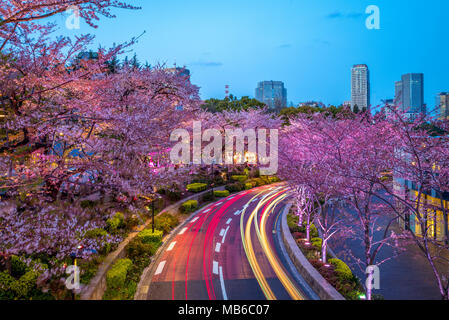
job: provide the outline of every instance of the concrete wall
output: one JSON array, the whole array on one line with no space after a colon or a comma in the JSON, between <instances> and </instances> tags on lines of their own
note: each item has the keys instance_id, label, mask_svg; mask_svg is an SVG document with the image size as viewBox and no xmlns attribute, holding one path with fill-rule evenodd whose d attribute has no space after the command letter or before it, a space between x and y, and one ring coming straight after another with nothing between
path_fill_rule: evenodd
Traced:
<instances>
[{"instance_id":1,"label":"concrete wall","mask_svg":"<svg viewBox=\"0 0 449 320\"><path fill-rule=\"evenodd\" d=\"M289 256L298 271L305 280L321 300L346 300L334 287L330 285L310 263L301 251L291 233L287 223L287 217L290 206L288 206L286 210L282 213L282 218L281 229L283 241Z\"/></svg>"}]
</instances>

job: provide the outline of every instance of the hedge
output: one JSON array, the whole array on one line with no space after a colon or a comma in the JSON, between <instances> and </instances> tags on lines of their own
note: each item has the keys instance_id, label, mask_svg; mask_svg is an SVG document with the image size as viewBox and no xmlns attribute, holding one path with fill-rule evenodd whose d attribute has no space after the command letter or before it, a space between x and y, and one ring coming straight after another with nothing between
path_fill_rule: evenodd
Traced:
<instances>
[{"instance_id":1,"label":"hedge","mask_svg":"<svg viewBox=\"0 0 449 320\"><path fill-rule=\"evenodd\" d=\"M163 233L164 232L156 229L155 228L154 233L153 233L151 229L146 229L144 230L138 234L138 237L141 239L142 243L149 244L153 243L154 244L159 245L162 241Z\"/></svg>"},{"instance_id":2,"label":"hedge","mask_svg":"<svg viewBox=\"0 0 449 320\"><path fill-rule=\"evenodd\" d=\"M155 218L155 228L159 230L162 230L164 234L167 234L179 224L179 218L168 213L163 213Z\"/></svg>"},{"instance_id":3,"label":"hedge","mask_svg":"<svg viewBox=\"0 0 449 320\"><path fill-rule=\"evenodd\" d=\"M240 182L238 182L226 186L225 189L231 193L243 191L245 188L244 184Z\"/></svg>"},{"instance_id":4,"label":"hedge","mask_svg":"<svg viewBox=\"0 0 449 320\"><path fill-rule=\"evenodd\" d=\"M121 259L117 261L107 273L106 276L106 280L108 288L112 288L112 289L124 287L126 278L128 272L132 266L133 262L129 259Z\"/></svg>"},{"instance_id":5,"label":"hedge","mask_svg":"<svg viewBox=\"0 0 449 320\"><path fill-rule=\"evenodd\" d=\"M198 207L198 201L196 200L191 200L184 202L181 206L181 212L184 213L190 213L196 211L196 210Z\"/></svg>"},{"instance_id":6,"label":"hedge","mask_svg":"<svg viewBox=\"0 0 449 320\"><path fill-rule=\"evenodd\" d=\"M342 279L351 280L353 277L352 271L351 270L346 263L339 259L329 259L329 263L333 265L335 267L335 271L340 278Z\"/></svg>"},{"instance_id":7,"label":"hedge","mask_svg":"<svg viewBox=\"0 0 449 320\"><path fill-rule=\"evenodd\" d=\"M114 216L106 221L107 229L109 232L114 233L119 229L123 227L124 227L124 214L120 212L117 212Z\"/></svg>"},{"instance_id":8,"label":"hedge","mask_svg":"<svg viewBox=\"0 0 449 320\"><path fill-rule=\"evenodd\" d=\"M208 186L207 184L201 183L195 183L187 185L187 191L195 193L198 193L206 190Z\"/></svg>"},{"instance_id":9,"label":"hedge","mask_svg":"<svg viewBox=\"0 0 449 320\"><path fill-rule=\"evenodd\" d=\"M235 175L231 176L231 179L234 181L242 182L242 183L246 181L248 178L248 176L244 175Z\"/></svg>"},{"instance_id":10,"label":"hedge","mask_svg":"<svg viewBox=\"0 0 449 320\"><path fill-rule=\"evenodd\" d=\"M227 190L222 190L224 191L219 190L215 190L214 192L214 196L221 198L228 197L230 194L231 193Z\"/></svg>"},{"instance_id":11,"label":"hedge","mask_svg":"<svg viewBox=\"0 0 449 320\"><path fill-rule=\"evenodd\" d=\"M321 250L322 246L322 242L323 242L321 238L317 237L311 239L311 243L317 250Z\"/></svg>"}]
</instances>

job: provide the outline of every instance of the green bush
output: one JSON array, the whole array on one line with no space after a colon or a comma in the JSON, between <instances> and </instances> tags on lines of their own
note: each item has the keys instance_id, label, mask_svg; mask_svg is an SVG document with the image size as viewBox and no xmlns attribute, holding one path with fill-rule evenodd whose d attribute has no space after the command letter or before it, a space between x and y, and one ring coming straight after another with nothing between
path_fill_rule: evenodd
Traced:
<instances>
[{"instance_id":1,"label":"green bush","mask_svg":"<svg viewBox=\"0 0 449 320\"><path fill-rule=\"evenodd\" d=\"M231 176L231 178L233 181L242 182L242 183L246 181L248 178L248 176L244 175L235 175Z\"/></svg>"},{"instance_id":2,"label":"green bush","mask_svg":"<svg viewBox=\"0 0 449 320\"><path fill-rule=\"evenodd\" d=\"M120 259L115 263L107 273L106 276L106 280L108 288L117 289L123 287L125 284L126 277L128 272L132 266L133 262L129 259Z\"/></svg>"},{"instance_id":3,"label":"green bush","mask_svg":"<svg viewBox=\"0 0 449 320\"><path fill-rule=\"evenodd\" d=\"M311 224L310 227L310 236L311 238L315 238L319 237L319 234L317 229L315 225L313 224Z\"/></svg>"},{"instance_id":4,"label":"green bush","mask_svg":"<svg viewBox=\"0 0 449 320\"><path fill-rule=\"evenodd\" d=\"M187 185L187 191L195 193L198 193L206 190L208 186L207 184L201 183L195 183Z\"/></svg>"},{"instance_id":5,"label":"green bush","mask_svg":"<svg viewBox=\"0 0 449 320\"><path fill-rule=\"evenodd\" d=\"M322 246L322 242L323 242L321 238L317 237L311 239L311 243L317 250L321 250Z\"/></svg>"},{"instance_id":6,"label":"green bush","mask_svg":"<svg viewBox=\"0 0 449 320\"><path fill-rule=\"evenodd\" d=\"M111 233L114 233L118 231L118 229L122 228L125 226L124 219L124 214L120 212L117 212L114 216L106 221L106 225L107 225L106 229Z\"/></svg>"},{"instance_id":7,"label":"green bush","mask_svg":"<svg viewBox=\"0 0 449 320\"><path fill-rule=\"evenodd\" d=\"M127 244L126 249L126 253L127 257L133 260L133 261L138 258L145 256L153 256L156 251L158 247L153 243L143 243L141 238L137 237L131 241Z\"/></svg>"},{"instance_id":8,"label":"green bush","mask_svg":"<svg viewBox=\"0 0 449 320\"><path fill-rule=\"evenodd\" d=\"M95 228L97 229L92 229L87 231L84 236L84 238L90 239L94 239L104 237L108 235L107 231L103 229L99 228Z\"/></svg>"},{"instance_id":9,"label":"green bush","mask_svg":"<svg viewBox=\"0 0 449 320\"><path fill-rule=\"evenodd\" d=\"M224 191L219 190L215 190L217 191L214 191L214 196L220 198L228 197L230 194L231 193L227 190L222 190Z\"/></svg>"},{"instance_id":10,"label":"green bush","mask_svg":"<svg viewBox=\"0 0 449 320\"><path fill-rule=\"evenodd\" d=\"M244 184L240 182L235 182L237 183L230 184L225 187L225 189L229 191L231 193L243 191L245 188Z\"/></svg>"},{"instance_id":11,"label":"green bush","mask_svg":"<svg viewBox=\"0 0 449 320\"><path fill-rule=\"evenodd\" d=\"M10 257L11 267L11 276L15 278L19 278L24 275L28 270L29 272L29 268L25 262L20 257L13 255Z\"/></svg>"},{"instance_id":12,"label":"green bush","mask_svg":"<svg viewBox=\"0 0 449 320\"><path fill-rule=\"evenodd\" d=\"M196 211L196 210L198 207L198 201L196 200L191 200L184 202L181 206L181 212L184 213L190 213Z\"/></svg>"},{"instance_id":13,"label":"green bush","mask_svg":"<svg viewBox=\"0 0 449 320\"><path fill-rule=\"evenodd\" d=\"M179 219L175 216L172 215L168 213L164 213L154 218L156 219L155 220L155 228L159 230L162 230L164 234L168 234L172 230L179 224Z\"/></svg>"},{"instance_id":14,"label":"green bush","mask_svg":"<svg viewBox=\"0 0 449 320\"><path fill-rule=\"evenodd\" d=\"M11 300L14 298L14 294L11 290L12 285L16 280L10 275L6 272L0 272L0 300Z\"/></svg>"},{"instance_id":15,"label":"green bush","mask_svg":"<svg viewBox=\"0 0 449 320\"><path fill-rule=\"evenodd\" d=\"M340 279L351 280L353 277L353 275L351 270L346 263L339 259L329 259L329 263L333 265L335 267L335 271Z\"/></svg>"},{"instance_id":16,"label":"green bush","mask_svg":"<svg viewBox=\"0 0 449 320\"><path fill-rule=\"evenodd\" d=\"M99 202L88 200L85 200L81 201L80 205L83 209L94 208L98 203Z\"/></svg>"},{"instance_id":17,"label":"green bush","mask_svg":"<svg viewBox=\"0 0 449 320\"><path fill-rule=\"evenodd\" d=\"M22 298L23 298L27 297L36 284L36 281L39 275L38 273L32 270L30 270L17 280L11 283L11 289L15 294L15 296Z\"/></svg>"},{"instance_id":18,"label":"green bush","mask_svg":"<svg viewBox=\"0 0 449 320\"><path fill-rule=\"evenodd\" d=\"M148 244L152 243L158 246L161 244L163 235L163 231L162 231L155 229L153 234L152 229L146 229L144 230L138 234L138 238L140 238L142 242L143 243Z\"/></svg>"}]
</instances>

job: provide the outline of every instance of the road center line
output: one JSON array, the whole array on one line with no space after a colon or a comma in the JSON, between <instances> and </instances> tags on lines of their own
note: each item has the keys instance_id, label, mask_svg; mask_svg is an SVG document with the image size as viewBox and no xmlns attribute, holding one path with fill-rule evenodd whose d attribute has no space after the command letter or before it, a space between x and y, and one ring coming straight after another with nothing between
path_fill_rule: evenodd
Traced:
<instances>
[{"instance_id":1,"label":"road center line","mask_svg":"<svg viewBox=\"0 0 449 320\"><path fill-rule=\"evenodd\" d=\"M228 226L224 233L222 240L222 243L224 243L227 233L230 227Z\"/></svg>"},{"instance_id":2,"label":"road center line","mask_svg":"<svg viewBox=\"0 0 449 320\"><path fill-rule=\"evenodd\" d=\"M196 222L199 218L200 217L198 217L194 218L191 222L192 223Z\"/></svg>"},{"instance_id":3,"label":"road center line","mask_svg":"<svg viewBox=\"0 0 449 320\"><path fill-rule=\"evenodd\" d=\"M169 246L166 251L171 251L174 247L176 243L176 241L174 242L172 242Z\"/></svg>"},{"instance_id":4,"label":"road center line","mask_svg":"<svg viewBox=\"0 0 449 320\"><path fill-rule=\"evenodd\" d=\"M229 218L226 223L228 225L232 222L232 218Z\"/></svg>"},{"instance_id":5,"label":"road center line","mask_svg":"<svg viewBox=\"0 0 449 320\"><path fill-rule=\"evenodd\" d=\"M213 261L213 273L217 275L219 274L218 271L218 263L217 261Z\"/></svg>"},{"instance_id":6,"label":"road center line","mask_svg":"<svg viewBox=\"0 0 449 320\"><path fill-rule=\"evenodd\" d=\"M180 235L184 234L187 230L189 228L186 227L182 229L179 233L179 235Z\"/></svg>"},{"instance_id":7,"label":"road center line","mask_svg":"<svg viewBox=\"0 0 449 320\"><path fill-rule=\"evenodd\" d=\"M218 234L222 237L224 235L225 231L225 229L221 229L220 233Z\"/></svg>"},{"instance_id":8,"label":"road center line","mask_svg":"<svg viewBox=\"0 0 449 320\"><path fill-rule=\"evenodd\" d=\"M228 300L228 299L225 287L222 268L220 265L219 270L220 284L221 286L223 298L224 300Z\"/></svg>"},{"instance_id":9,"label":"road center line","mask_svg":"<svg viewBox=\"0 0 449 320\"><path fill-rule=\"evenodd\" d=\"M217 253L220 252L221 247L221 243L216 243L215 253L216 251Z\"/></svg>"},{"instance_id":10,"label":"road center line","mask_svg":"<svg viewBox=\"0 0 449 320\"><path fill-rule=\"evenodd\" d=\"M163 262L160 262L157 269L155 273L155 275L161 274L163 270L166 263L166 261L161 261Z\"/></svg>"},{"instance_id":11,"label":"road center line","mask_svg":"<svg viewBox=\"0 0 449 320\"><path fill-rule=\"evenodd\" d=\"M240 215L241 211L239 210L235 212L234 215L236 216Z\"/></svg>"}]
</instances>

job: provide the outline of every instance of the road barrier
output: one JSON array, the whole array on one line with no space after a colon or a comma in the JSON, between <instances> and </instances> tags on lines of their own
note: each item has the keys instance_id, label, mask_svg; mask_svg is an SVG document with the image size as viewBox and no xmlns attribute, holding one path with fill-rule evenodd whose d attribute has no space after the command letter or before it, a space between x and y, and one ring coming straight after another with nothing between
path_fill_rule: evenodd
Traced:
<instances>
[{"instance_id":1,"label":"road barrier","mask_svg":"<svg viewBox=\"0 0 449 320\"><path fill-rule=\"evenodd\" d=\"M346 300L332 285L330 285L322 276L310 263L301 251L298 246L291 233L287 223L287 216L291 206L289 205L285 207L285 208L281 218L281 227L282 237L287 253L298 271L308 284L321 300Z\"/></svg>"}]
</instances>

